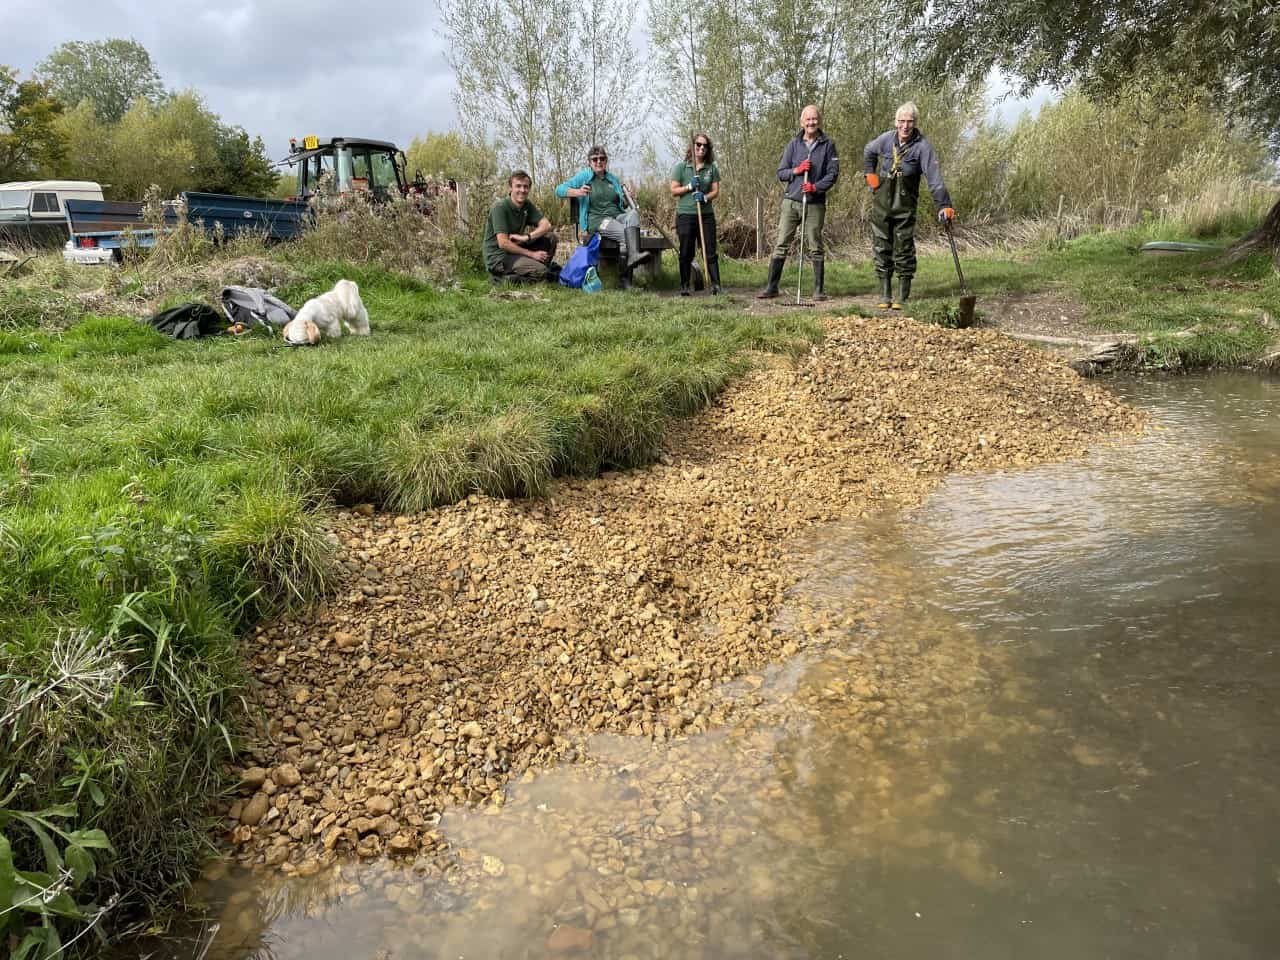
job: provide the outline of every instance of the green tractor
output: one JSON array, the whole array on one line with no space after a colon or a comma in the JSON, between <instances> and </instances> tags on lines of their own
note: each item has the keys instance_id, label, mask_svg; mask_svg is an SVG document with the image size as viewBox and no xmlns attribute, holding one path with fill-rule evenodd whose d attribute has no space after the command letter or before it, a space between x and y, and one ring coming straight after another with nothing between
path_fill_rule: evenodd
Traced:
<instances>
[{"instance_id":1,"label":"green tractor","mask_svg":"<svg viewBox=\"0 0 1280 960\"><path fill-rule=\"evenodd\" d=\"M323 142L312 136L307 136L300 148L295 138L290 140L290 152L283 162L297 167L297 199L307 199L317 194L367 193L371 200L378 203L400 197L411 198L423 205L427 203L428 185L419 173L411 183L407 175L405 155L394 143L360 138L334 138Z\"/></svg>"}]
</instances>

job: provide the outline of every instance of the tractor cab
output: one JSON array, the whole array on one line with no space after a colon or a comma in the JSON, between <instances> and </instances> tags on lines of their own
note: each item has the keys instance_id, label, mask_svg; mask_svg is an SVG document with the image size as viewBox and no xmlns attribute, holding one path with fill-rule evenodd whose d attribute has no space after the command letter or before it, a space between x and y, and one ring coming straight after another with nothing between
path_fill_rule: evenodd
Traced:
<instances>
[{"instance_id":1,"label":"tractor cab","mask_svg":"<svg viewBox=\"0 0 1280 960\"><path fill-rule=\"evenodd\" d=\"M339 194L354 192L366 193L376 202L413 195L416 189L407 179L405 154L392 142L354 138L336 138L323 142L312 136L307 136L300 148L295 139L290 139L290 152L285 162L297 168L297 199L307 199L318 193Z\"/></svg>"}]
</instances>

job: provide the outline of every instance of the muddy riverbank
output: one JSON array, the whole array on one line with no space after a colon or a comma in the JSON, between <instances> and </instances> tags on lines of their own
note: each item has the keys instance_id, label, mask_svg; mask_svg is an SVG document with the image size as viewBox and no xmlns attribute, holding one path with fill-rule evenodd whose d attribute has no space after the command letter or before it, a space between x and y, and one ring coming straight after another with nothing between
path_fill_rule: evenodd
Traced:
<instances>
[{"instance_id":1,"label":"muddy riverbank","mask_svg":"<svg viewBox=\"0 0 1280 960\"><path fill-rule=\"evenodd\" d=\"M261 726L243 762L241 795L224 810L224 832L239 861L306 875L345 855L446 858L435 826L443 810L455 804L501 806L506 783L532 769L584 756L586 737L602 730L663 741L716 726L741 702L710 696L717 683L793 654L826 632L828 615L818 608L782 623L774 618L796 575L788 553L797 535L818 523L860 515L878 506L917 503L946 473L1025 465L1078 456L1098 440L1140 431L1145 418L1050 357L991 331L952 331L895 318L829 320L826 341L795 365L768 359L699 416L672 425L659 462L646 469L560 482L540 501L479 499L410 517L355 510L335 514L332 525L347 575L339 595L302 618L262 626L245 644ZM848 681L846 695L881 703L873 663Z\"/></svg>"}]
</instances>

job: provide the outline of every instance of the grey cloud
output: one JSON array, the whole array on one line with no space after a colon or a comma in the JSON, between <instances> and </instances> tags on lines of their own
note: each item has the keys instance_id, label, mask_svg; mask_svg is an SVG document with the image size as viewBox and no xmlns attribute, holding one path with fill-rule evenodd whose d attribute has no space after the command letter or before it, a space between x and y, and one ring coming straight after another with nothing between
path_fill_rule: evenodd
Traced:
<instances>
[{"instance_id":1,"label":"grey cloud","mask_svg":"<svg viewBox=\"0 0 1280 960\"><path fill-rule=\"evenodd\" d=\"M364 135L395 140L405 147L412 137L454 126L453 78L444 56L444 42L433 32L437 22L435 7L399 0L367 4L326 0L243 0L239 3L145 0L52 1L41 8L32 2L0 10L0 36L6 37L0 59L26 74L63 41L132 37L148 49L167 88L196 90L222 119L265 139L270 156L283 155L289 135Z\"/></svg>"}]
</instances>

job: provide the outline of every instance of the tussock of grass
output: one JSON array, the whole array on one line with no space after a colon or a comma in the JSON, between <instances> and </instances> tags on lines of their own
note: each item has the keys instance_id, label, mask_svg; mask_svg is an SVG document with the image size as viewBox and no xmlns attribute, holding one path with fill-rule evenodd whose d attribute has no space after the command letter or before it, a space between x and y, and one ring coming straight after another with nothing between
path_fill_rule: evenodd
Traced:
<instances>
[{"instance_id":1,"label":"tussock of grass","mask_svg":"<svg viewBox=\"0 0 1280 960\"><path fill-rule=\"evenodd\" d=\"M453 424L425 433L404 425L387 451L388 504L403 512L415 512L431 506L453 502L475 491L500 496L535 496L543 490L551 476L553 461L550 424L547 418L530 411L511 410L464 430Z\"/></svg>"},{"instance_id":2,"label":"tussock of grass","mask_svg":"<svg viewBox=\"0 0 1280 960\"><path fill-rule=\"evenodd\" d=\"M6 285L0 287L0 331L10 332L34 329L61 330L70 326L83 314L75 299L59 291Z\"/></svg>"},{"instance_id":3,"label":"tussock of grass","mask_svg":"<svg viewBox=\"0 0 1280 960\"><path fill-rule=\"evenodd\" d=\"M1204 324L1197 328L1176 333L1164 332L1155 333L1142 338L1139 343L1143 364L1165 370L1189 370L1245 364L1260 354L1270 342L1270 332L1256 326L1242 327L1230 324Z\"/></svg>"},{"instance_id":4,"label":"tussock of grass","mask_svg":"<svg viewBox=\"0 0 1280 960\"><path fill-rule=\"evenodd\" d=\"M398 432L387 445L383 471L392 482L388 500L395 508L409 513L435 504L455 501L465 496L472 479L467 452L468 434L459 428L445 429L423 434L404 423Z\"/></svg>"},{"instance_id":5,"label":"tussock of grass","mask_svg":"<svg viewBox=\"0 0 1280 960\"><path fill-rule=\"evenodd\" d=\"M333 547L325 537L303 494L284 478L273 478L270 482L246 491L227 505L227 511L209 542L213 550L226 554L228 562L241 562L240 572L248 583L260 585L260 606L267 610L308 602L324 592L331 579Z\"/></svg>"}]
</instances>

